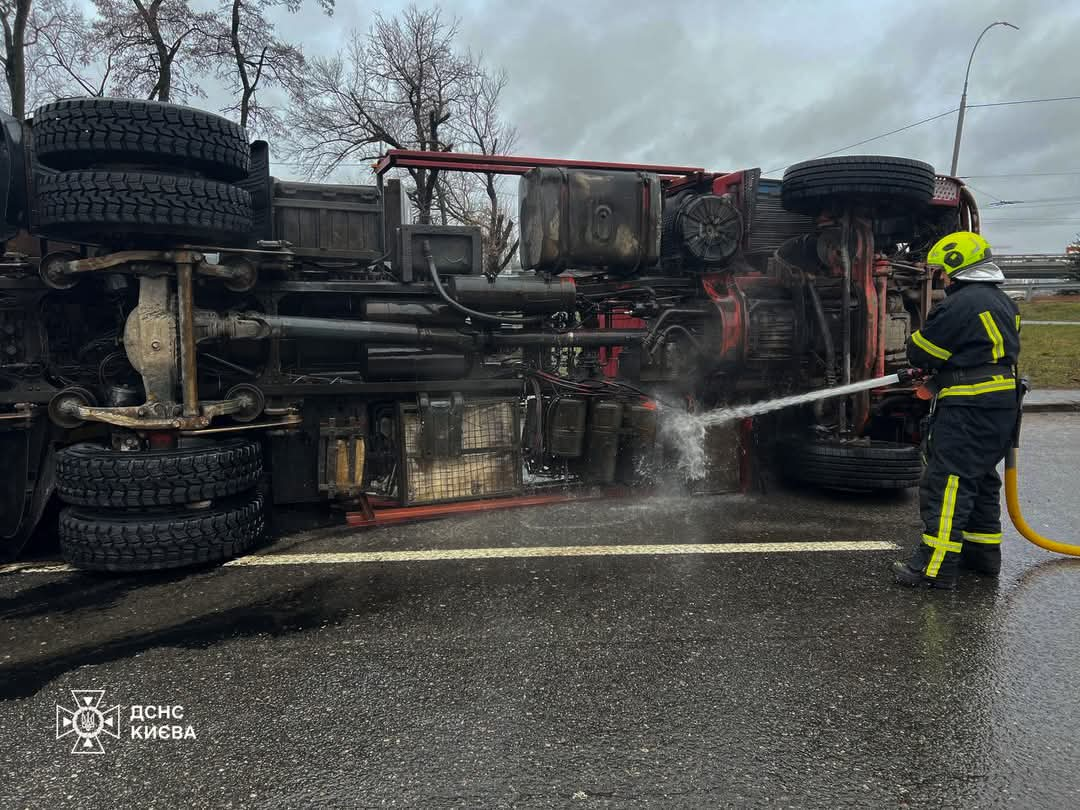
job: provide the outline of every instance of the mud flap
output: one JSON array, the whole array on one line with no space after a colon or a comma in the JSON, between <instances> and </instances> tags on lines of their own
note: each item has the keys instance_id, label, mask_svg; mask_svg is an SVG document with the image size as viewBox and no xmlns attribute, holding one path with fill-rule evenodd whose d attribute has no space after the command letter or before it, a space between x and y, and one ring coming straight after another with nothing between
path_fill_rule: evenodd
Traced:
<instances>
[{"instance_id":1,"label":"mud flap","mask_svg":"<svg viewBox=\"0 0 1080 810\"><path fill-rule=\"evenodd\" d=\"M54 488L55 453L50 452L48 441L49 425L44 418L38 417L27 428L0 430L0 456L4 461L4 472L0 482L0 561L14 559L26 544L37 525Z\"/></svg>"}]
</instances>

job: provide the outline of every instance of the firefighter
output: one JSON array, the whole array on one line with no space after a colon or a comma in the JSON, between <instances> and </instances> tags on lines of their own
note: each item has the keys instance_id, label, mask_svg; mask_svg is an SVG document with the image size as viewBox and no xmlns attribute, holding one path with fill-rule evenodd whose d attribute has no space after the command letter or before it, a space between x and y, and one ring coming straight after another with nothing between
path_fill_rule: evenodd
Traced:
<instances>
[{"instance_id":1,"label":"firefighter","mask_svg":"<svg viewBox=\"0 0 1080 810\"><path fill-rule=\"evenodd\" d=\"M1020 348L1020 315L1017 305L997 286L1005 280L1002 271L992 260L990 245L977 233L963 231L950 234L937 242L927 256L928 266L944 271L947 296L932 308L922 328L913 333L907 343L907 354L912 365L934 373L927 386L934 395L926 448L926 467L920 489L920 508L923 525L922 540L907 563L896 562L892 568L898 583L954 590L960 567L997 577L1001 564L1000 479L996 468L1007 452L1017 419L1018 401L1016 365Z\"/></svg>"}]
</instances>

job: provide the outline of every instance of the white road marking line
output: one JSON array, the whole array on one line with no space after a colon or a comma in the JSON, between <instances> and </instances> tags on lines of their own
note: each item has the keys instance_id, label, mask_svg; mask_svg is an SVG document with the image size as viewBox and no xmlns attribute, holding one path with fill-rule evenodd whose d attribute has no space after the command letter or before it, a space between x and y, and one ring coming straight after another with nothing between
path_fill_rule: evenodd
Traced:
<instances>
[{"instance_id":1,"label":"white road marking line","mask_svg":"<svg viewBox=\"0 0 1080 810\"><path fill-rule=\"evenodd\" d=\"M750 553L832 552L843 551L895 551L899 547L890 542L880 541L829 541L813 542L619 545L509 547L358 552L327 552L304 554L271 554L239 558L224 564L230 566L289 565L435 561L519 558L646 555L700 555Z\"/></svg>"},{"instance_id":2,"label":"white road marking line","mask_svg":"<svg viewBox=\"0 0 1080 810\"><path fill-rule=\"evenodd\" d=\"M804 542L608 545L506 547L355 552L271 553L241 557L224 563L226 567L244 567L325 564L348 564L557 557L703 555L757 553L862 552L898 551L899 547L895 543L884 541L809 541ZM77 570L66 564L13 563L0 567L0 573L62 573Z\"/></svg>"},{"instance_id":3,"label":"white road marking line","mask_svg":"<svg viewBox=\"0 0 1080 810\"><path fill-rule=\"evenodd\" d=\"M0 574L25 573L56 573L71 572L77 570L73 566L63 563L12 563L4 565L0 565Z\"/></svg>"}]
</instances>

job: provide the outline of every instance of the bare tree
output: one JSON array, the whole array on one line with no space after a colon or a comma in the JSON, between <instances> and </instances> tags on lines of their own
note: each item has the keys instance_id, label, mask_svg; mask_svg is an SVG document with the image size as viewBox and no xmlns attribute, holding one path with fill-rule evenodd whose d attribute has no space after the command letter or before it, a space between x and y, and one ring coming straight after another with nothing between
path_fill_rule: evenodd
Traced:
<instances>
[{"instance_id":1,"label":"bare tree","mask_svg":"<svg viewBox=\"0 0 1080 810\"><path fill-rule=\"evenodd\" d=\"M27 79L26 70L27 32L31 9L31 0L0 0L0 21L2 21L4 42L2 61L5 75L7 94L13 116L21 120L26 115L26 89Z\"/></svg>"},{"instance_id":2,"label":"bare tree","mask_svg":"<svg viewBox=\"0 0 1080 810\"><path fill-rule=\"evenodd\" d=\"M186 0L93 0L99 16L92 26L93 38L113 54L109 92L118 95L140 96L161 101L184 100L192 96L205 95L198 81L199 73L210 66L212 56L205 35L213 26L212 12L195 12Z\"/></svg>"},{"instance_id":3,"label":"bare tree","mask_svg":"<svg viewBox=\"0 0 1080 810\"><path fill-rule=\"evenodd\" d=\"M4 15L5 32L4 64L7 69L7 81L3 87L16 115L23 116L39 104L69 95L103 95L111 67L111 51L94 42L90 34L90 24L75 0L34 0L26 5L30 12L25 22L16 24L10 14L16 5L4 6L4 0L0 0L0 14ZM22 26L22 51L20 68L16 45L16 32Z\"/></svg>"},{"instance_id":4,"label":"bare tree","mask_svg":"<svg viewBox=\"0 0 1080 810\"><path fill-rule=\"evenodd\" d=\"M220 0L213 28L209 33L211 52L217 63L216 76L228 83L235 101L221 111L235 113L241 125L254 131L281 132L280 111L260 103L258 92L271 86L285 86L303 70L304 57L300 48L277 38L274 24L267 17L267 12L274 7L283 7L294 14L301 8L302 0ZM333 14L335 0L317 0L327 14Z\"/></svg>"},{"instance_id":5,"label":"bare tree","mask_svg":"<svg viewBox=\"0 0 1080 810\"><path fill-rule=\"evenodd\" d=\"M378 14L368 34L353 33L344 55L308 59L307 69L289 88L294 102L288 121L292 139L291 157L306 168L308 176L325 176L346 162L369 161L378 158L387 148L450 151L455 148L449 124L468 101L469 86L480 69L471 56L455 51L454 40L458 30L457 20L446 21L437 7L426 11L410 5L400 16L388 18ZM410 197L419 223L429 223L438 188L438 172L425 169L409 169L414 185Z\"/></svg>"},{"instance_id":6,"label":"bare tree","mask_svg":"<svg viewBox=\"0 0 1080 810\"><path fill-rule=\"evenodd\" d=\"M445 175L440 180L440 198L443 202L443 208L456 222L481 227L484 249L484 272L495 276L508 266L519 243L513 238L516 224L512 214L513 205L502 192L501 184L502 176L490 173L460 174ZM481 69L467 83L466 99L459 116L451 122L462 150L489 155L506 154L512 151L517 137L516 129L502 118L500 110L500 97L507 83L505 71L490 73Z\"/></svg>"},{"instance_id":7,"label":"bare tree","mask_svg":"<svg viewBox=\"0 0 1080 810\"><path fill-rule=\"evenodd\" d=\"M39 102L49 101L70 95L104 96L112 77L118 42L98 42L92 33L92 26L77 4L68 0L36 0L29 25L33 31L34 45L29 54L33 64L28 68Z\"/></svg>"}]
</instances>

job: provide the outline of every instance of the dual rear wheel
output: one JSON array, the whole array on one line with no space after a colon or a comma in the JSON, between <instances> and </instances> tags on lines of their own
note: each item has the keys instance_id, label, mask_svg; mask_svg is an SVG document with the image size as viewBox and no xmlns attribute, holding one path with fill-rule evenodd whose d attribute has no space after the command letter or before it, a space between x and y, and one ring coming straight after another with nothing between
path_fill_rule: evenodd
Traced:
<instances>
[{"instance_id":1,"label":"dual rear wheel","mask_svg":"<svg viewBox=\"0 0 1080 810\"><path fill-rule=\"evenodd\" d=\"M258 486L263 472L260 444L239 438L215 443L194 439L168 450L119 451L94 443L79 443L60 451L57 461L56 486L60 499L67 504L60 516L59 531L62 554L67 561L83 569L119 572L155 571L217 563L240 555L257 544L265 532L265 503Z\"/></svg>"},{"instance_id":2,"label":"dual rear wheel","mask_svg":"<svg viewBox=\"0 0 1080 810\"><path fill-rule=\"evenodd\" d=\"M37 230L64 240L85 240L92 243L123 243L131 245L188 242L231 245L246 242L252 232L253 210L251 194L241 185L249 173L250 149L244 129L226 118L193 108L161 102L102 98L77 98L46 104L36 110L32 129L34 148L39 168L35 171Z\"/></svg>"},{"instance_id":3,"label":"dual rear wheel","mask_svg":"<svg viewBox=\"0 0 1080 810\"><path fill-rule=\"evenodd\" d=\"M35 111L32 129L35 158L36 227L46 236L117 246L174 244L239 245L250 239L253 216L251 195L243 186L250 170L250 148L244 129L226 118L181 105L128 99L78 98L47 104ZM258 486L263 472L260 444L243 439L214 442L186 438L174 449L125 452L101 444L79 443L58 452L55 490L66 506L58 523L63 557L81 568L108 571L153 571L219 562L239 555L259 541L264 531L264 500Z\"/></svg>"}]
</instances>

